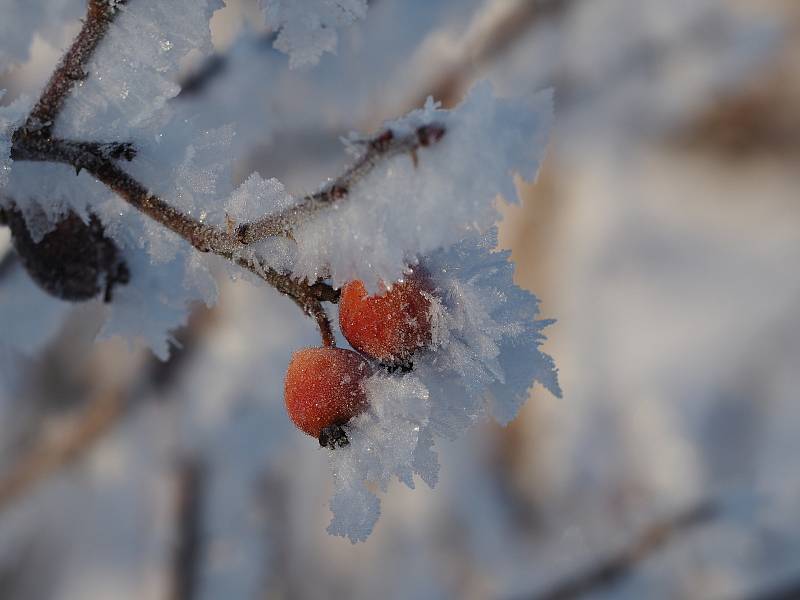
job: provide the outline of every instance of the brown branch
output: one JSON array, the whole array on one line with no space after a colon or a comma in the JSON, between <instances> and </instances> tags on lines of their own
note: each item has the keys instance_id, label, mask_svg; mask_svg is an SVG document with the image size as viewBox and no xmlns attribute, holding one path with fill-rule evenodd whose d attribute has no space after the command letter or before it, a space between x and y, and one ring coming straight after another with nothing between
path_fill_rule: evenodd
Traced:
<instances>
[{"instance_id":1,"label":"brown branch","mask_svg":"<svg viewBox=\"0 0 800 600\"><path fill-rule=\"evenodd\" d=\"M629 546L618 553L555 585L551 589L533 596L536 600L563 600L574 599L617 583L632 572L634 568L670 541L678 534L708 522L718 515L718 506L709 500L695 506L666 520L652 524L638 535Z\"/></svg>"},{"instance_id":2,"label":"brown branch","mask_svg":"<svg viewBox=\"0 0 800 600\"><path fill-rule=\"evenodd\" d=\"M125 4L126 0L89 0L86 19L81 30L70 48L64 56L48 82L39 100L30 113L25 123L20 130L29 135L33 134L46 138L50 138L54 123L67 97L77 82L84 80L88 76L85 67L99 44L105 36L111 23L119 12L115 5Z\"/></svg>"},{"instance_id":3,"label":"brown branch","mask_svg":"<svg viewBox=\"0 0 800 600\"><path fill-rule=\"evenodd\" d=\"M279 291L291 297L305 312L317 321L324 345L334 345L334 339L328 318L320 302L335 302L338 297L337 291L323 282L317 282L312 285L263 265L259 259L247 257L247 246L273 235L287 235L293 227L313 214L348 196L350 190L382 161L397 155L430 146L443 138L446 129L436 123L417 128L412 133L397 137L389 130L365 142L366 150L360 159L340 177L315 194L308 196L291 209L252 223L241 224L233 234L189 217L146 189L143 185L117 165L112 159L117 156L125 158L131 153L122 145L108 149L104 146L36 136L19 136L12 147L12 160L62 163L89 172L136 209L177 234L201 252L213 252L256 274Z\"/></svg>"},{"instance_id":4,"label":"brown branch","mask_svg":"<svg viewBox=\"0 0 800 600\"><path fill-rule=\"evenodd\" d=\"M287 236L301 222L317 212L348 196L352 188L383 160L408 152L416 159L416 151L442 140L446 129L437 123L424 126L400 137L390 130L363 142L365 149L361 157L339 177L317 193L305 197L290 209L250 223L242 223L232 232L199 221L185 214L151 192L114 162L121 159L132 160L136 151L130 144L71 141L52 137L52 127L75 82L86 78L85 67L118 11L110 0L90 0L86 20L76 39L51 78L42 95L23 126L14 133L11 158L19 161L52 162L70 165L78 172L86 170L133 207L180 236L199 251L217 254L256 274L279 291L289 296L302 310L316 320L324 345L334 345L334 338L329 320L321 302L336 300L337 291L322 282L311 284L265 266L260 258L247 256L246 246L272 236Z\"/></svg>"},{"instance_id":5,"label":"brown branch","mask_svg":"<svg viewBox=\"0 0 800 600\"><path fill-rule=\"evenodd\" d=\"M322 282L310 284L280 273L270 267L264 266L256 256L247 256L238 253L224 256L239 266L257 275L281 293L291 298L301 309L305 314L313 318L317 324L324 346L329 347L335 346L335 338L330 321L322 304L323 301L338 302L339 291Z\"/></svg>"},{"instance_id":6,"label":"brown branch","mask_svg":"<svg viewBox=\"0 0 800 600\"><path fill-rule=\"evenodd\" d=\"M246 245L273 236L284 236L290 234L294 227L314 213L346 197L352 188L381 162L401 154L413 155L419 149L436 143L444 137L446 130L441 124L430 124L418 128L409 134L398 136L390 129L364 142L365 150L359 159L341 175L317 193L307 196L298 204L276 215L269 215L257 221L240 225L237 230L238 241Z\"/></svg>"}]
</instances>

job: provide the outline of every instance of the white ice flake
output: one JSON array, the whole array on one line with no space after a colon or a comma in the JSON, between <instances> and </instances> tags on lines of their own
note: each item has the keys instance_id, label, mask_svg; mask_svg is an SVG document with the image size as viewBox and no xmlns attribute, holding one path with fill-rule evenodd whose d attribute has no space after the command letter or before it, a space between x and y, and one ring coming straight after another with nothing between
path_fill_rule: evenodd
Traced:
<instances>
[{"instance_id":1,"label":"white ice flake","mask_svg":"<svg viewBox=\"0 0 800 600\"><path fill-rule=\"evenodd\" d=\"M275 44L276 48L289 55L291 67L316 64L324 52L335 52L338 40L337 30L350 25L356 21L364 18L367 10L367 0L260 0L268 23L278 34Z\"/></svg>"}]
</instances>

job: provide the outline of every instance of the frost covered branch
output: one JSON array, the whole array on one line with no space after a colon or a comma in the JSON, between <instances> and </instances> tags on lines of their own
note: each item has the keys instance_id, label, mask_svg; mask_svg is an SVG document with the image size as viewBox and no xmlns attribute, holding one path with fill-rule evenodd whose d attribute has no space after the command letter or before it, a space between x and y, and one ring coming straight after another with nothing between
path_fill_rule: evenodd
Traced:
<instances>
[{"instance_id":1,"label":"frost covered branch","mask_svg":"<svg viewBox=\"0 0 800 600\"><path fill-rule=\"evenodd\" d=\"M117 165L116 160L133 160L137 151L128 143L77 142L52 137L52 129L65 100L76 82L87 78L85 67L118 11L116 2L92 0L89 4L86 20L74 43L61 62L23 126L14 133L11 158L17 161L52 162L70 165L78 172L86 170L134 208L177 234L201 252L210 252L225 258L255 274L277 290L291 298L304 312L316 320L325 345L334 345L334 337L322 301L335 302L338 296L333 288L320 281L312 284L269 267L258 257L244 252L246 246L272 236L289 236L294 227L313 214L346 197L352 188L380 162L403 153L410 153L416 162L416 149L429 146L439 141L445 133L444 127L434 124L420 126L413 132L400 136L396 135L389 129L363 143L365 150L357 161L338 178L285 211L251 222L242 223L225 231L189 216L151 192L140 182Z\"/></svg>"},{"instance_id":2,"label":"frost covered branch","mask_svg":"<svg viewBox=\"0 0 800 600\"><path fill-rule=\"evenodd\" d=\"M85 66L104 37L118 12L117 6L126 4L127 0L89 0L86 19L82 28L72 45L62 59L45 88L39 100L30 113L23 127L15 133L15 138L21 135L34 135L44 138L51 137L52 127L67 97L77 82L84 80L87 76Z\"/></svg>"},{"instance_id":3,"label":"frost covered branch","mask_svg":"<svg viewBox=\"0 0 800 600\"><path fill-rule=\"evenodd\" d=\"M416 165L416 151L420 148L429 146L441 140L446 131L442 125L432 124L418 127L414 132L403 136L396 136L390 128L373 138L362 142L366 149L359 159L339 177L325 186L321 191L305 197L302 202L276 215L271 215L255 222L242 224L237 229L237 240L244 244L250 244L271 236L290 235L293 228L303 220L319 210L327 208L333 203L347 196L351 188L367 175L379 162L400 154L410 153Z\"/></svg>"}]
</instances>

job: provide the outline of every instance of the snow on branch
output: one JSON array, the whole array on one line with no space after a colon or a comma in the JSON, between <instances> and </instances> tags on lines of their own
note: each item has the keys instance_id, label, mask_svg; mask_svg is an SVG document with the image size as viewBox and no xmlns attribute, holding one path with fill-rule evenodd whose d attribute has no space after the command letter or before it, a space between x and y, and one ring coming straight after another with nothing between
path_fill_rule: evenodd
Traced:
<instances>
[{"instance_id":1,"label":"snow on branch","mask_svg":"<svg viewBox=\"0 0 800 600\"><path fill-rule=\"evenodd\" d=\"M208 0L183 23L183 10L198 0L178 0L169 4L152 0L91 0L84 25L23 124L12 133L8 155L16 163L2 203L15 207L30 230L31 246L48 235L68 213L75 222L96 223L98 236L120 250L130 277L116 290L102 335L138 335L163 359L169 355L169 332L186 320L188 303L200 299L214 303L216 288L203 257L216 256L253 274L290 299L316 323L324 347L334 346L336 337L325 304L338 302L343 284L360 279L369 292L402 279L418 264L429 279L424 294L432 336L408 364L388 366L373 356L364 387L368 408L346 423L348 446L330 451L335 488L329 532L357 541L367 538L379 514L379 501L371 486L385 489L393 476L413 488L415 474L431 486L437 479L436 439L453 439L479 419L492 418L504 424L513 419L536 381L557 396L561 393L553 360L539 349L548 320L538 320L538 299L513 284L513 264L496 248L497 197L518 201L514 175L533 181L538 171L552 120L552 92L514 99L498 98L488 83L476 85L458 107L446 111L430 97L423 107L385 125L373 136L352 135L343 142L353 158L350 166L311 194L291 195L279 181L253 173L236 190L229 187L231 126L195 132L187 106L167 103L179 91L166 74L175 74L176 63L190 51L208 49L208 15L215 2ZM311 32L340 26L359 15L361 3L310 1L290 4L276 0L266 6L282 29L277 41L292 49L300 7L310 8ZM330 48L313 36L301 43L317 52ZM3 123L8 132L22 120L10 112Z\"/></svg>"}]
</instances>

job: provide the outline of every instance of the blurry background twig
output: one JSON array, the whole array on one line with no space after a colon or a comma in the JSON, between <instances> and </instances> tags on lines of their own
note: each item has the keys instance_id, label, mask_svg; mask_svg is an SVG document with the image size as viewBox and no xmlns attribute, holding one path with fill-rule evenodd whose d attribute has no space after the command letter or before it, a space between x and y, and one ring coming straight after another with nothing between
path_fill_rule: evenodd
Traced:
<instances>
[{"instance_id":1,"label":"blurry background twig","mask_svg":"<svg viewBox=\"0 0 800 600\"><path fill-rule=\"evenodd\" d=\"M713 502L703 502L666 520L654 523L640 532L629 546L615 555L601 559L581 572L554 585L548 590L531 596L537 600L566 600L580 598L616 584L636 569L641 561L645 560L678 535L710 521L717 515L717 509Z\"/></svg>"}]
</instances>

